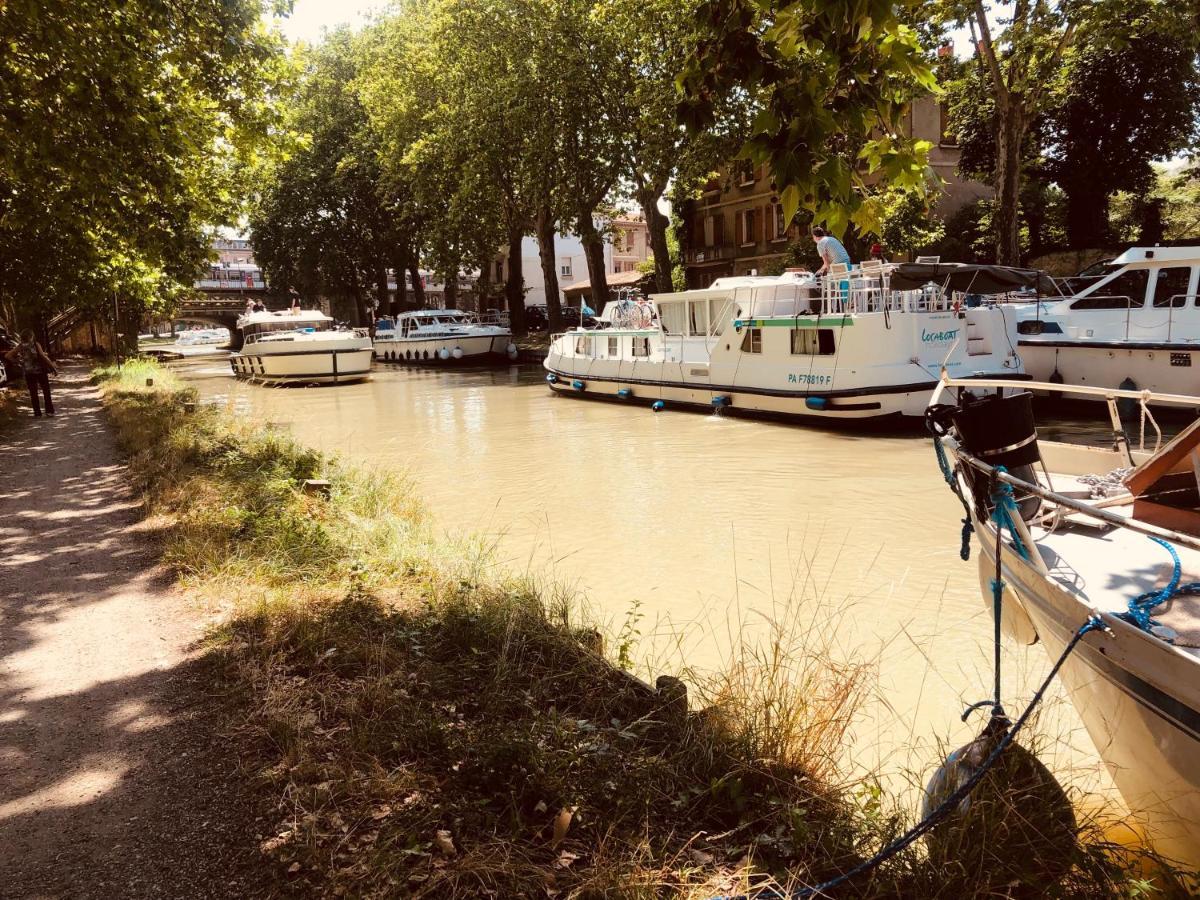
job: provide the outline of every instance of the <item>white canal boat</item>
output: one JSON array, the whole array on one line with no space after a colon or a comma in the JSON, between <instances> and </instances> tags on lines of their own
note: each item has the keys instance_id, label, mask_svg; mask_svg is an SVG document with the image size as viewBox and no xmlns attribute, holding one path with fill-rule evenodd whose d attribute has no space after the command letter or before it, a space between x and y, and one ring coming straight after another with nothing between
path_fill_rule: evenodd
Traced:
<instances>
[{"instance_id":1,"label":"white canal boat","mask_svg":"<svg viewBox=\"0 0 1200 900\"><path fill-rule=\"evenodd\" d=\"M963 290L993 294L1027 285L1038 273L984 266L943 266L939 282L910 277L915 270L906 264L834 272L822 282L807 272L789 271L780 276L722 278L707 289L655 295L648 301L621 300L608 305L596 329L576 329L554 337L544 364L551 389L561 393L666 403L830 420L922 415L943 365L958 377L1020 377L1022 370L1018 354L1015 309L991 304L967 309L962 302Z\"/></svg>"},{"instance_id":2,"label":"white canal boat","mask_svg":"<svg viewBox=\"0 0 1200 900\"><path fill-rule=\"evenodd\" d=\"M338 383L360 380L369 375L374 351L370 338L355 331L336 327L333 319L320 311L297 311L253 312L241 316L236 323L243 337L243 348L230 356L230 363L235 375L246 379L285 383Z\"/></svg>"},{"instance_id":3,"label":"white canal boat","mask_svg":"<svg viewBox=\"0 0 1200 900\"><path fill-rule=\"evenodd\" d=\"M1060 280L1060 288L1065 294L1018 307L1021 355L1027 372L1037 381L1192 395L1200 394L1200 310L1197 306L1200 272L1200 247L1135 247L1077 277Z\"/></svg>"},{"instance_id":4,"label":"white canal boat","mask_svg":"<svg viewBox=\"0 0 1200 900\"><path fill-rule=\"evenodd\" d=\"M518 351L509 328L498 322L485 324L466 311L454 309L426 309L399 314L393 323L383 319L385 324L393 324L392 328L377 329L375 343L378 359L390 362L426 363L444 363L451 362L478 363L516 359Z\"/></svg>"},{"instance_id":5,"label":"white canal boat","mask_svg":"<svg viewBox=\"0 0 1200 900\"><path fill-rule=\"evenodd\" d=\"M1116 400L1131 401L1141 407L1141 435L1158 433L1147 403L1200 404L1196 398L1013 381L982 383L946 378L929 412L939 441L957 466L948 476L962 493L979 540L978 564L982 595L991 610L998 554L1003 587L1000 620L1005 636L1029 644L1040 641L1054 662L1090 616L1098 616L1105 629L1088 632L1066 658L1060 674L1091 738L1133 813L1142 820L1148 837L1160 852L1194 867L1200 865L1200 582L1200 421L1163 446L1130 449L1116 409ZM1111 448L1038 441L1028 390L1051 389L1108 402L1114 438ZM996 505L1009 509L1008 527L996 528ZM999 482L1013 486L1016 504L1005 501ZM955 404L937 407L937 400L956 394Z\"/></svg>"}]
</instances>

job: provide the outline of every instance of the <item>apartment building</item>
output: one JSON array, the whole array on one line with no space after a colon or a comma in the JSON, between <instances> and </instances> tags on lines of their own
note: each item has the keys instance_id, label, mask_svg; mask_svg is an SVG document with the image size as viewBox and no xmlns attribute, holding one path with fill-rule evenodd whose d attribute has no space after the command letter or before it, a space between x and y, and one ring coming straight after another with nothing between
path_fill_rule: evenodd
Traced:
<instances>
[{"instance_id":1,"label":"apartment building","mask_svg":"<svg viewBox=\"0 0 1200 900\"><path fill-rule=\"evenodd\" d=\"M764 166L755 166L747 161L737 161L723 168L706 186L702 196L685 204L681 211L685 226L683 254L688 288L705 288L719 277L751 274L779 268L788 255L789 243L808 240L795 223L786 221L776 186ZM934 99L926 98L913 104L905 119L906 134L933 142L929 157L930 167L946 184L934 212L944 217L990 192L986 186L960 178L956 173L960 152L954 137L946 132L945 109Z\"/></svg>"}]
</instances>

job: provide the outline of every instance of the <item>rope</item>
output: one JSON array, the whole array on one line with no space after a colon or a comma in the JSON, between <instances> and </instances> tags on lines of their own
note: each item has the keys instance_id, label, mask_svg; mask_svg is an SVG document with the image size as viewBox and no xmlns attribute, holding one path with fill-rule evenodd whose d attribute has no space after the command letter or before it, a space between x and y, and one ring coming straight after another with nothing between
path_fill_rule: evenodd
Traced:
<instances>
[{"instance_id":1,"label":"rope","mask_svg":"<svg viewBox=\"0 0 1200 900\"><path fill-rule=\"evenodd\" d=\"M1171 578L1166 586L1161 589L1148 591L1130 600L1126 612L1118 613L1117 617L1129 622L1144 631L1149 631L1152 626L1159 624L1151 617L1154 609L1179 595L1191 595L1200 594L1200 581L1180 585L1182 573L1180 557L1174 547L1166 541L1149 535L1148 538L1166 549L1173 559L1173 569Z\"/></svg>"},{"instance_id":2,"label":"rope","mask_svg":"<svg viewBox=\"0 0 1200 900\"><path fill-rule=\"evenodd\" d=\"M1009 532L1015 548L1022 559L1027 560L1031 557L1020 538L1013 515L1016 510L1013 488L1010 484L996 479L996 484L992 494L994 509L993 517L998 529L1007 528ZM1007 474L1006 467L999 465L995 467L995 472Z\"/></svg>"},{"instance_id":3,"label":"rope","mask_svg":"<svg viewBox=\"0 0 1200 900\"><path fill-rule=\"evenodd\" d=\"M962 520L960 556L963 561L970 561L970 538L974 530L970 506L962 492L955 469L951 467L940 438L944 431L939 432L938 410L931 408L926 410L926 426L932 437L937 460L944 479L961 502L964 512Z\"/></svg>"},{"instance_id":4,"label":"rope","mask_svg":"<svg viewBox=\"0 0 1200 900\"><path fill-rule=\"evenodd\" d=\"M1044 697L1045 693L1063 665L1079 643L1089 632L1107 628L1099 618L1093 615L1077 630L1019 718L1005 733L978 769L923 820L871 857L841 875L817 885L787 892L772 888L741 895L716 897L711 900L802 900L824 894L875 868L910 845L933 829L971 793L1014 740Z\"/></svg>"}]
</instances>

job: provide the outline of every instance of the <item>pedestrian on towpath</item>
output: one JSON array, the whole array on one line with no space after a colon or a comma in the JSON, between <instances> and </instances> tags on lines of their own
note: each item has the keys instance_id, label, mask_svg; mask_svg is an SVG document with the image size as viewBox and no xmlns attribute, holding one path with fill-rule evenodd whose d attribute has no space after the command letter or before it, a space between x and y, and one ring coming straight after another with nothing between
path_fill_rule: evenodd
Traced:
<instances>
[{"instance_id":1,"label":"pedestrian on towpath","mask_svg":"<svg viewBox=\"0 0 1200 900\"><path fill-rule=\"evenodd\" d=\"M851 262L848 252L839 240L820 226L811 228L811 234L816 246L817 251L822 261L822 265L815 274L819 276L827 274L831 266L837 264L844 264L849 266Z\"/></svg>"},{"instance_id":2,"label":"pedestrian on towpath","mask_svg":"<svg viewBox=\"0 0 1200 900\"><path fill-rule=\"evenodd\" d=\"M45 411L50 417L55 415L49 380L49 373L58 374L57 367L37 341L33 330L28 330L23 333L21 342L4 356L7 361L20 367L24 375L35 417L42 417L42 406L39 400L39 389L44 397Z\"/></svg>"}]
</instances>

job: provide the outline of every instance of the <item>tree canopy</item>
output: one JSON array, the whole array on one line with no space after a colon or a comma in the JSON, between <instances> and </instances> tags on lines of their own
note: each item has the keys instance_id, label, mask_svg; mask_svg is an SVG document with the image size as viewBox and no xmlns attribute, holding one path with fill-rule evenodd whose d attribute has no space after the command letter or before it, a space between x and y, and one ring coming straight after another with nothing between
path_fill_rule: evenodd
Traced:
<instances>
[{"instance_id":1,"label":"tree canopy","mask_svg":"<svg viewBox=\"0 0 1200 900\"><path fill-rule=\"evenodd\" d=\"M91 0L47 4L38 0L9 0L0 6L0 87L0 223L0 300L12 316L36 323L69 303L83 307L111 304L114 293L133 304L158 304L191 280L208 253L212 227L235 224L240 210L240 168L251 160L273 119L272 86L286 75L279 39L264 25L263 14L279 7L260 0L188 0L171 3L131 0L120 4Z\"/></svg>"}]
</instances>

